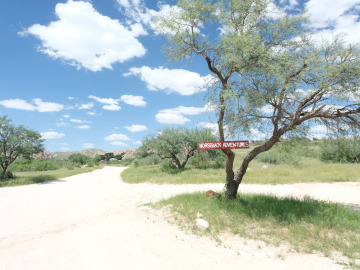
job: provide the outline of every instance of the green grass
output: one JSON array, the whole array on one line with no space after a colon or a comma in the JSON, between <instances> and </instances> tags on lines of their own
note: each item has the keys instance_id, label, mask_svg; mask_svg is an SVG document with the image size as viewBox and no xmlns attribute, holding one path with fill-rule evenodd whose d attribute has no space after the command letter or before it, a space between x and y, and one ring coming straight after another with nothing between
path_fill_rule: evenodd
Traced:
<instances>
[{"instance_id":1,"label":"green grass","mask_svg":"<svg viewBox=\"0 0 360 270\"><path fill-rule=\"evenodd\" d=\"M197 212L203 213L204 219L209 222L210 226L205 233L215 238L221 232L229 232L246 238L260 240L276 246L282 243L289 244L292 251L309 253L318 252L330 257L333 252L338 252L349 259L349 263L356 266L356 259L360 260L360 214L339 204L331 204L320 202L307 198L302 201L290 198L280 199L275 197L263 195L242 195L237 200L231 201L212 199L206 199L203 193L179 195L152 205L157 208L169 207L173 213L173 217L176 223L188 230L197 231L194 222Z\"/></svg>"},{"instance_id":2,"label":"green grass","mask_svg":"<svg viewBox=\"0 0 360 270\"><path fill-rule=\"evenodd\" d=\"M76 168L71 170L64 168L58 170L46 171L23 172L18 172L14 173L16 177L15 179L3 180L0 181L0 187L15 186L25 185L39 183L54 180L71 176L83 173L89 172L102 167L96 167Z\"/></svg>"},{"instance_id":3,"label":"green grass","mask_svg":"<svg viewBox=\"0 0 360 270\"><path fill-rule=\"evenodd\" d=\"M211 183L222 182L224 181L223 174L223 170L213 169L204 170L198 169L186 169L182 171L173 170L169 171L163 171L159 165L150 165L148 166L130 167L121 174L123 181L129 183L145 183L143 182L158 184L188 184Z\"/></svg>"},{"instance_id":4,"label":"green grass","mask_svg":"<svg viewBox=\"0 0 360 270\"><path fill-rule=\"evenodd\" d=\"M360 164L343 164L325 163L313 158L304 158L302 164L298 166L288 165L290 164L268 165L269 169L262 169L263 163L256 160L250 163L249 168L244 178L242 183L247 184L280 184L293 183L316 182L329 182L360 181ZM132 167L126 170L122 174L123 180L128 183L143 183L166 184L211 183L225 183L225 173L224 169L208 169L204 170L200 169L187 168L183 171L168 171L162 170L160 165L151 165L147 166ZM240 165L240 161L235 163L234 169L237 170Z\"/></svg>"}]
</instances>

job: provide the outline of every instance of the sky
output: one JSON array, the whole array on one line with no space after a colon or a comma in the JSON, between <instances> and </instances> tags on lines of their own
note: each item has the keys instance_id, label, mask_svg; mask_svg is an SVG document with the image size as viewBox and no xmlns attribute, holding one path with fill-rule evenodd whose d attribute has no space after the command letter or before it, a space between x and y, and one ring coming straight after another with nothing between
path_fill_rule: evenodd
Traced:
<instances>
[{"instance_id":1,"label":"sky","mask_svg":"<svg viewBox=\"0 0 360 270\"><path fill-rule=\"evenodd\" d=\"M216 120L212 112L208 108L205 98L206 90L203 85L209 75L205 61L196 58L192 64L170 62L164 55L162 48L166 43L165 38L153 29L152 22L157 16L175 8L176 1L168 0L98 0L84 1L62 0L2 0L0 11L0 34L2 38L0 44L0 116L6 115L17 125L22 125L42 133L47 151L74 151L92 148L98 148L108 151L135 148L141 146L141 141L146 135L156 133L166 127L213 127ZM286 12L306 9L310 17L309 28L319 36L327 38L333 33L346 33L345 39L351 43L360 42L360 23L359 18L360 0L311 0L307 1L293 0L278 0L276 9ZM322 138L326 132L325 126L316 126L311 128L314 137ZM255 130L252 138L245 137L237 139L260 139L265 136Z\"/></svg>"}]
</instances>

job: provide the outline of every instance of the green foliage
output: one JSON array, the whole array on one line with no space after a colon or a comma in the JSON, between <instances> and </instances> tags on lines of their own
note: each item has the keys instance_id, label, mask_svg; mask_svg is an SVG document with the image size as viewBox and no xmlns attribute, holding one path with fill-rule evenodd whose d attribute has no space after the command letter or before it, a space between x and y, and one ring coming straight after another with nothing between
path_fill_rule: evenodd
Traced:
<instances>
[{"instance_id":1,"label":"green foliage","mask_svg":"<svg viewBox=\"0 0 360 270\"><path fill-rule=\"evenodd\" d=\"M6 117L8 116L0 117L0 164L3 170L0 176L0 179L3 179L7 169L9 165L13 163L17 158L22 157L26 157L30 158L34 154L39 153L43 151L43 140L41 139L41 135L37 132L26 128L21 125L17 126L11 124L11 120Z\"/></svg>"},{"instance_id":2,"label":"green foliage","mask_svg":"<svg viewBox=\"0 0 360 270\"><path fill-rule=\"evenodd\" d=\"M178 0L176 5L180 8L175 12L159 16L155 22L156 31L167 36L168 44L165 50L169 59L173 61L185 60L190 62L197 58L202 58L204 65L211 71L212 79L207 85L207 97L218 117L220 139L224 139L223 129L225 125L233 137L250 134L254 129L271 135L268 141L244 158L242 165L246 167L257 155L270 149L282 138L290 133L296 132L306 135L309 130L309 123L314 121L333 125L337 122L348 125L357 125L360 121L360 104L352 101L360 98L360 48L355 44L348 44L338 35L327 41L318 41L313 35L310 28L304 27L308 21L305 11L279 14L268 11L275 2L271 0L221 0L217 1L199 0ZM289 149L282 147L272 155L268 153L263 155L263 161L279 164L285 162L298 165L299 163ZM235 180L240 183L245 173L238 173ZM228 176L232 176L232 170L227 170ZM229 160L234 156L228 154ZM221 34L215 30L220 28Z\"/></svg>"},{"instance_id":3,"label":"green foliage","mask_svg":"<svg viewBox=\"0 0 360 270\"><path fill-rule=\"evenodd\" d=\"M46 171L55 170L59 169L64 166L64 162L56 161L36 160L32 160L26 159L24 160L19 160L14 162L11 166L11 170L15 172L37 171Z\"/></svg>"},{"instance_id":4,"label":"green foliage","mask_svg":"<svg viewBox=\"0 0 360 270\"><path fill-rule=\"evenodd\" d=\"M204 129L200 130L198 129L192 130L184 128L167 128L156 134L150 135L143 140L142 152L145 148L149 153L153 153L157 155L162 159L169 159L174 167L178 169L184 169L187 162L192 156L199 153L199 142L206 141L212 141L216 139L209 129Z\"/></svg>"},{"instance_id":5,"label":"green foliage","mask_svg":"<svg viewBox=\"0 0 360 270\"><path fill-rule=\"evenodd\" d=\"M11 179L15 179L16 177L11 171L7 171L4 176L4 179L7 180Z\"/></svg>"},{"instance_id":6,"label":"green foliage","mask_svg":"<svg viewBox=\"0 0 360 270\"><path fill-rule=\"evenodd\" d=\"M115 155L114 158L116 158L118 160L122 160L125 154L124 152L118 155Z\"/></svg>"},{"instance_id":7,"label":"green foliage","mask_svg":"<svg viewBox=\"0 0 360 270\"><path fill-rule=\"evenodd\" d=\"M139 160L135 159L134 159L132 163L132 164L135 168L139 166Z\"/></svg>"},{"instance_id":8,"label":"green foliage","mask_svg":"<svg viewBox=\"0 0 360 270\"><path fill-rule=\"evenodd\" d=\"M126 158L121 160L121 165L126 166L130 166L132 163L134 159L135 158Z\"/></svg>"},{"instance_id":9,"label":"green foliage","mask_svg":"<svg viewBox=\"0 0 360 270\"><path fill-rule=\"evenodd\" d=\"M102 160L101 156L97 155L95 157L94 155L93 162L96 164L100 164L98 163Z\"/></svg>"},{"instance_id":10,"label":"green foliage","mask_svg":"<svg viewBox=\"0 0 360 270\"><path fill-rule=\"evenodd\" d=\"M79 153L73 153L75 154L71 154L68 158L69 161L73 163L78 163L82 165L86 164L86 163L90 162L90 157L87 156L83 154Z\"/></svg>"},{"instance_id":11,"label":"green foliage","mask_svg":"<svg viewBox=\"0 0 360 270\"><path fill-rule=\"evenodd\" d=\"M48 181L60 179L74 175L89 172L100 167L96 167L88 168L90 167L82 168L74 168L73 166L72 170L67 170L69 169L63 168L52 171L44 171L38 172L40 171L17 172L15 179L9 179L6 181L0 181L0 187L13 186L27 185L29 184L40 183Z\"/></svg>"},{"instance_id":12,"label":"green foliage","mask_svg":"<svg viewBox=\"0 0 360 270\"><path fill-rule=\"evenodd\" d=\"M224 168L225 166L226 157L224 154L221 150L202 150L189 161L189 165L195 168L200 169L207 169L211 168L215 169Z\"/></svg>"},{"instance_id":13,"label":"green foliage","mask_svg":"<svg viewBox=\"0 0 360 270\"><path fill-rule=\"evenodd\" d=\"M225 200L206 200L203 193L179 195L155 204L155 207L169 207L180 224L187 229L193 229L194 219L197 212L202 213L205 219L209 222L210 226L206 233L215 237L222 232L231 232L246 238L261 240L268 244L279 245L280 243L290 245L293 249L304 252L312 253L316 251L326 254L330 254L334 251L338 252L352 260L360 257L360 214L340 204L331 204L310 199L306 197L302 200L291 198L278 198L266 195L249 195L243 194L235 200L230 202Z\"/></svg>"},{"instance_id":14,"label":"green foliage","mask_svg":"<svg viewBox=\"0 0 360 270\"><path fill-rule=\"evenodd\" d=\"M322 161L338 162L342 163L343 162L360 163L360 136L354 136L351 138L346 138L342 137L330 138L322 141L321 146L321 151L320 156Z\"/></svg>"},{"instance_id":15,"label":"green foliage","mask_svg":"<svg viewBox=\"0 0 360 270\"><path fill-rule=\"evenodd\" d=\"M319 155L318 148L320 147L309 139L305 138L293 137L295 138L285 139L283 140L268 151L261 154L256 158L262 162L272 164L288 164L292 165L297 166L301 165L303 157L312 157L317 158Z\"/></svg>"}]
</instances>

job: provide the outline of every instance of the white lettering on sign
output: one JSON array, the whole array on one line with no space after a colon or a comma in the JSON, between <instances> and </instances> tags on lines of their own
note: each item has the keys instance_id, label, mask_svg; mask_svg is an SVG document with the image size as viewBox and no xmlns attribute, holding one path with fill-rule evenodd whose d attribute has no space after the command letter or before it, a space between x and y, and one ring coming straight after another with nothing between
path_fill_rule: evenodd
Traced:
<instances>
[{"instance_id":1,"label":"white lettering on sign","mask_svg":"<svg viewBox=\"0 0 360 270\"><path fill-rule=\"evenodd\" d=\"M219 149L244 149L249 148L249 142L247 141L230 141L226 142L203 142L199 143L199 146L200 150Z\"/></svg>"}]
</instances>

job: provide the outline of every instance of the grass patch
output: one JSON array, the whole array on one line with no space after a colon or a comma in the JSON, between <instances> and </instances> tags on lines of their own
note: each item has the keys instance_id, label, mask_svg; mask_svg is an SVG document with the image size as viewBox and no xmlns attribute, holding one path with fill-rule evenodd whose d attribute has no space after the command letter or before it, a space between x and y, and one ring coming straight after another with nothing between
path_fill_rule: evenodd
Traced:
<instances>
[{"instance_id":1,"label":"grass patch","mask_svg":"<svg viewBox=\"0 0 360 270\"><path fill-rule=\"evenodd\" d=\"M153 207L169 207L174 214L173 216L179 225L189 230L196 230L194 223L197 211L202 213L211 226L205 232L215 238L221 232L230 232L242 237L264 241L265 243L277 246L281 243L288 243L293 250L307 253L318 252L330 257L333 252L339 252L354 264L356 259L360 258L360 214L339 204L330 204L313 200L309 198L302 200L287 198L282 199L265 195L242 195L235 200L230 202L223 200L206 200L203 193L181 195L156 203Z\"/></svg>"},{"instance_id":2,"label":"grass patch","mask_svg":"<svg viewBox=\"0 0 360 270\"><path fill-rule=\"evenodd\" d=\"M44 171L22 172L18 172L14 173L15 175L15 179L3 180L0 181L0 187L15 186L25 185L45 182L48 181L55 180L79 174L93 171L102 167L98 166L94 167L76 168L70 170L66 168L62 168L58 170Z\"/></svg>"},{"instance_id":3,"label":"grass patch","mask_svg":"<svg viewBox=\"0 0 360 270\"><path fill-rule=\"evenodd\" d=\"M360 164L343 164L325 163L313 158L305 158L301 165L297 166L286 164L272 165L268 165L269 169L262 169L263 163L256 160L251 163L242 183L247 184L278 184L295 183L318 182L329 182L360 181ZM225 183L225 169L194 169L190 167L182 171L175 170L167 171L163 170L160 165L151 165L147 166L131 167L122 173L123 180L128 183L143 183L145 182L157 184L166 184L211 183ZM240 165L240 161L234 165L235 171Z\"/></svg>"},{"instance_id":4,"label":"grass patch","mask_svg":"<svg viewBox=\"0 0 360 270\"><path fill-rule=\"evenodd\" d=\"M176 169L170 170L165 171L161 169L160 165L148 165L150 166L135 167L131 167L122 172L121 176L124 182L131 183L144 183L144 182L156 184L189 184L212 183L224 182L223 174L223 170L215 169L208 169L204 170L200 169L187 169L180 171Z\"/></svg>"}]
</instances>

